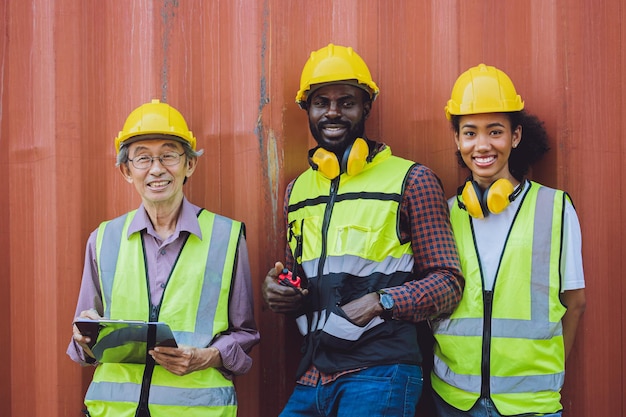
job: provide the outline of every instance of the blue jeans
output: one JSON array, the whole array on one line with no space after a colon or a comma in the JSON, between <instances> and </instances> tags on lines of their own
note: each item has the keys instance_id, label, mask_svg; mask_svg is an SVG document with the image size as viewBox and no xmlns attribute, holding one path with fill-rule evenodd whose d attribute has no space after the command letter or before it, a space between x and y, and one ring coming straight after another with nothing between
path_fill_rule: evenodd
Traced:
<instances>
[{"instance_id":1,"label":"blue jeans","mask_svg":"<svg viewBox=\"0 0 626 417\"><path fill-rule=\"evenodd\" d=\"M297 385L279 417L413 417L417 403L421 394L423 383L421 366L413 365L386 365L372 367L356 372L343 375L336 380L325 385L319 384L315 387Z\"/></svg>"},{"instance_id":2,"label":"blue jeans","mask_svg":"<svg viewBox=\"0 0 626 417\"><path fill-rule=\"evenodd\" d=\"M478 400L474 406L469 411L461 411L450 405L435 393L433 393L434 401L438 417L503 417L497 410L495 406L491 400L482 398ZM562 413L560 411L556 413L542 414L529 413L516 415L516 417L532 417L536 416L551 417L561 417Z\"/></svg>"}]
</instances>

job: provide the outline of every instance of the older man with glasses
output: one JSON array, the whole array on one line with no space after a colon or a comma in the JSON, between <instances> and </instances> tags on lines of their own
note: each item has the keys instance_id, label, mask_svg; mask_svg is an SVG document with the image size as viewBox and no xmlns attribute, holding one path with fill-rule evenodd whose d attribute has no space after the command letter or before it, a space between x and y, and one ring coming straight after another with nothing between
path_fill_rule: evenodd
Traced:
<instances>
[{"instance_id":1,"label":"older man with glasses","mask_svg":"<svg viewBox=\"0 0 626 417\"><path fill-rule=\"evenodd\" d=\"M93 380L86 395L84 414L92 416L168 416L172 415L199 416L237 416L237 402L232 377L249 371L252 361L248 352L260 340L254 319L249 262L243 223L210 212L192 204L184 197L183 186L195 170L202 151L196 151L196 140L181 114L168 104L154 100L135 109L128 117L123 129L115 139L118 167L125 180L134 185L142 200L140 208L110 221L103 222L89 237L82 281L76 312L76 319L100 320L105 319L146 322L164 322L171 328L177 347L154 346L149 330L145 338L145 360L129 362L118 359L110 361L93 354L103 334L86 336L75 324L73 338L66 353L77 363L96 365ZM121 343L111 349L128 349L129 343ZM107 333L109 347L113 337ZM107 359L120 356L110 354Z\"/></svg>"}]
</instances>

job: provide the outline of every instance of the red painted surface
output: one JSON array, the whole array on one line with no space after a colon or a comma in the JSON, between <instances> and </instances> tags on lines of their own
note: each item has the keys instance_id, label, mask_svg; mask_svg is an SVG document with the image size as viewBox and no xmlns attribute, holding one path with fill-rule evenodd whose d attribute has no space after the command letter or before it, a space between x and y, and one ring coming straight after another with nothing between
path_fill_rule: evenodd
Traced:
<instances>
[{"instance_id":1,"label":"red painted surface","mask_svg":"<svg viewBox=\"0 0 626 417\"><path fill-rule=\"evenodd\" d=\"M91 370L82 370L65 356L81 274L86 237L101 222L138 206L135 191L124 182L114 166L113 140L130 110L154 97L168 102L182 111L205 153L186 191L194 203L246 222L256 296L256 315L263 342L253 350L253 371L237 380L241 417L275 417L291 392L300 339L293 325L263 308L259 289L265 273L283 253L282 197L286 183L306 167L305 151L312 145L305 115L294 103L301 69L310 51L332 42L353 46L365 59L381 91L366 129L370 137L388 142L396 154L422 162L437 171L450 195L464 175L456 166L452 136L442 110L457 74L481 61L502 68L512 77L529 110L543 118L552 137L551 152L532 173L535 180L570 191L581 219L584 242L583 253L588 285L588 305L568 367L564 395L566 417L617 416L626 414L625 286L622 280L626 247L623 241L626 194L625 149L621 131L625 110L626 10L620 0L524 1L324 0L317 2L278 0L203 1L199 0L74 1L70 0L2 0L0 4L0 176L5 184L0 211L0 308L1 321L0 416L78 416Z\"/></svg>"}]
</instances>

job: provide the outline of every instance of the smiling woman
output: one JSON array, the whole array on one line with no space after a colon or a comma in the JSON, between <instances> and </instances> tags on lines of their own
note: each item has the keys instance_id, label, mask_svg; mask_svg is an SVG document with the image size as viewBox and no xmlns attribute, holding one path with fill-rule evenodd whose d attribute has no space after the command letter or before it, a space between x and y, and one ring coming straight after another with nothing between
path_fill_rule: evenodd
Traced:
<instances>
[{"instance_id":1,"label":"smiling woman","mask_svg":"<svg viewBox=\"0 0 626 417\"><path fill-rule=\"evenodd\" d=\"M432 323L436 341L432 382L439 417L522 415L561 416L560 394L564 378L565 360L571 349L579 319L585 307L584 278L582 266L580 225L571 200L565 192L549 188L525 178L528 168L547 151L547 135L538 119L524 112L524 104L508 76L500 70L482 64L466 71L456 80L445 114L451 122L460 163L470 171L470 177L449 202L451 222L465 278L464 295L459 306L451 316Z\"/></svg>"},{"instance_id":2,"label":"smiling woman","mask_svg":"<svg viewBox=\"0 0 626 417\"><path fill-rule=\"evenodd\" d=\"M459 130L455 135L455 141L462 158L466 165L472 172L473 178L483 190L500 178L504 178L510 181L515 187L520 182L514 178L508 167L508 161L512 149L517 147L521 139L522 126L511 126L511 122L506 114L498 113L488 113L459 116Z\"/></svg>"}]
</instances>

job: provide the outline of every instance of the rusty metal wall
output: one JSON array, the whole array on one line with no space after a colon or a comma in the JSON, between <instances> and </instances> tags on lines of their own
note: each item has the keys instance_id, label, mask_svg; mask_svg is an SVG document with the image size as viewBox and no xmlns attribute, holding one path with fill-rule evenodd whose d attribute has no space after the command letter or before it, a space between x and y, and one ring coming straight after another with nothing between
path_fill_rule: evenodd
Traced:
<instances>
[{"instance_id":1,"label":"rusty metal wall","mask_svg":"<svg viewBox=\"0 0 626 417\"><path fill-rule=\"evenodd\" d=\"M619 131L626 108L624 78L626 63L626 9L620 0L508 0L388 0L301 0L1 0L0 15L0 176L5 184L0 211L0 346L0 416L78 416L91 370L78 367L65 356L81 274L86 237L101 222L136 207L140 199L116 171L112 141L130 110L151 98L160 98L180 109L206 152L185 192L194 203L246 222L256 294L256 315L263 342L253 350L254 367L249 374L236 380L242 417L275 417L292 389L299 339L293 325L263 308L260 296L262 277L283 252L281 204L285 183L306 167L305 152L311 145L305 114L293 103L300 72L309 52L331 42L353 46L365 58L382 92L367 126L368 136L388 142L396 154L422 162L438 172L450 196L464 175L456 166L453 139L442 110L456 76L468 67L483 62L500 67L510 74L531 112L543 118L552 137L551 152L532 173L535 180L570 191L582 222L588 305L568 367L563 397L566 417L617 416L626 414L626 337L624 267L626 248L623 240L626 199L625 146Z\"/></svg>"}]
</instances>

